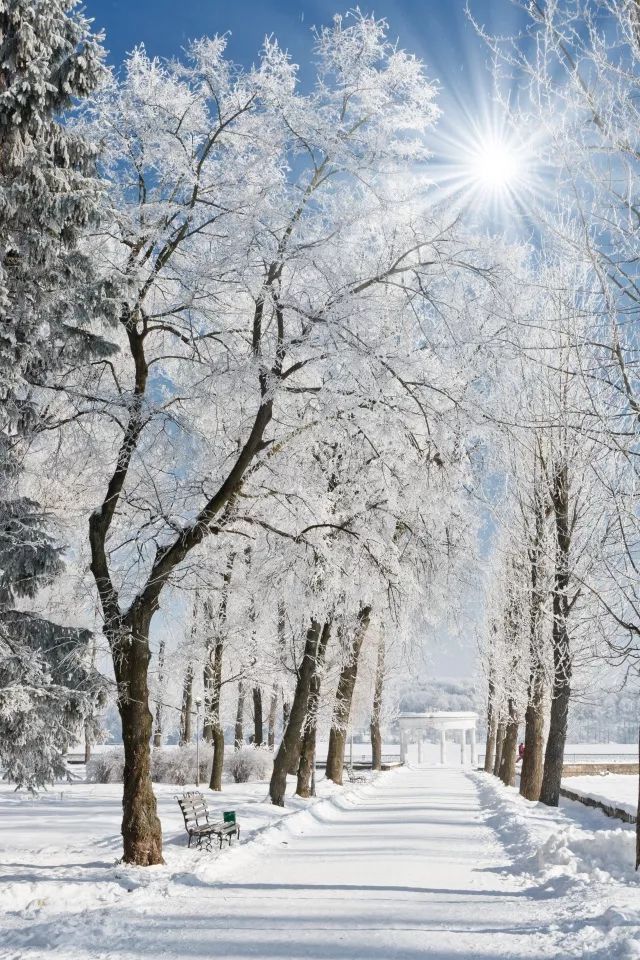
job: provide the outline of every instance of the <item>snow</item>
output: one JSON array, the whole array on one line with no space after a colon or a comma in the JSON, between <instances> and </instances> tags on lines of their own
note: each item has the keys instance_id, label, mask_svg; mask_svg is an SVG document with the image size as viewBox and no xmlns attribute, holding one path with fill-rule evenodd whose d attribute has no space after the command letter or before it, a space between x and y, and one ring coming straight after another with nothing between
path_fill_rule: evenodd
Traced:
<instances>
[{"instance_id":1,"label":"snow","mask_svg":"<svg viewBox=\"0 0 640 960\"><path fill-rule=\"evenodd\" d=\"M33 800L4 788L0 789L0 897L5 911L0 960L145 960L150 956L172 960L180 958L355 960L530 958L584 957L621 960L640 957L640 888L632 869L633 831L623 825L615 830L602 814L570 803L555 811L526 801L487 775L456 767L405 767L341 789L320 780L320 797L308 802L290 798L284 811L265 802L265 784L228 785L219 800L220 809L236 809L243 831L243 843L212 853L188 851L173 786L156 785L165 836L166 865L147 869L118 866L120 801L118 785L74 784Z\"/></svg>"},{"instance_id":2,"label":"snow","mask_svg":"<svg viewBox=\"0 0 640 960\"><path fill-rule=\"evenodd\" d=\"M571 777L563 779L563 786L572 791L582 796L587 796L607 804L613 805L634 815L636 814L638 805L638 776L631 774L607 774Z\"/></svg>"}]
</instances>

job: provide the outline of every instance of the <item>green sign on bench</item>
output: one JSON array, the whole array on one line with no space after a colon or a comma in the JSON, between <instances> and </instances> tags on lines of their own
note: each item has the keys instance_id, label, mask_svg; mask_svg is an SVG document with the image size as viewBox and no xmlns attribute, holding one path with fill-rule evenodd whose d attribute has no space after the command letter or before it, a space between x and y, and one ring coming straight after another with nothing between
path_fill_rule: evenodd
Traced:
<instances>
[{"instance_id":1,"label":"green sign on bench","mask_svg":"<svg viewBox=\"0 0 640 960\"><path fill-rule=\"evenodd\" d=\"M225 823L229 823L236 824L236 811L223 811L223 820Z\"/></svg>"}]
</instances>

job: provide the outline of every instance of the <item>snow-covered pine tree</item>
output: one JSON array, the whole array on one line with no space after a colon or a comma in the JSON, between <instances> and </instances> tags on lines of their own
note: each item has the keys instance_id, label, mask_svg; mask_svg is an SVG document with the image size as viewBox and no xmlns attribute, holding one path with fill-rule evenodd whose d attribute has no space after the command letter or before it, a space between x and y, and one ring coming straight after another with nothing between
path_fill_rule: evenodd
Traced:
<instances>
[{"instance_id":1,"label":"snow-covered pine tree","mask_svg":"<svg viewBox=\"0 0 640 960\"><path fill-rule=\"evenodd\" d=\"M75 737L101 695L94 672L85 666L89 632L62 627L13 608L17 601L31 598L62 569L62 557L48 518L40 505L20 491L21 466L26 449L42 417L41 390L70 363L109 352L110 346L87 327L106 299L78 245L83 231L96 215L99 183L94 174L94 152L63 120L75 103L96 88L104 72L101 39L69 0L0 0L0 762L5 776L22 786L40 786L61 772L61 753Z\"/></svg>"}]
</instances>

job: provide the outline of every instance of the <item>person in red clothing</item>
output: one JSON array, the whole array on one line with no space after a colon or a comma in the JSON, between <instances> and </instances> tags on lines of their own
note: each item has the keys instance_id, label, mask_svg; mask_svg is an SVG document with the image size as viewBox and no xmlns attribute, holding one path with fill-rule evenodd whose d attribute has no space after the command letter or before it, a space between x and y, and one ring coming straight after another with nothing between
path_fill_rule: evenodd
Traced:
<instances>
[{"instance_id":1,"label":"person in red clothing","mask_svg":"<svg viewBox=\"0 0 640 960\"><path fill-rule=\"evenodd\" d=\"M522 741L519 745L518 750L518 757L516 762L519 762L523 760L525 750L525 746L523 742Z\"/></svg>"}]
</instances>

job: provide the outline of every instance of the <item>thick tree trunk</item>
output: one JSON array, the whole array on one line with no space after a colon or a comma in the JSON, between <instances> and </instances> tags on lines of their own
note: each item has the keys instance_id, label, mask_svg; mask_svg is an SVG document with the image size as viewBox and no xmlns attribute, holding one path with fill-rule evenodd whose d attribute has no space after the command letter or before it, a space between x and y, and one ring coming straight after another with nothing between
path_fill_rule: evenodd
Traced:
<instances>
[{"instance_id":1,"label":"thick tree trunk","mask_svg":"<svg viewBox=\"0 0 640 960\"><path fill-rule=\"evenodd\" d=\"M508 701L508 718L501 753L501 758L499 772L500 778L505 785L512 786L515 784L515 778L517 754L518 736L518 721L515 703L511 697Z\"/></svg>"},{"instance_id":2,"label":"thick tree trunk","mask_svg":"<svg viewBox=\"0 0 640 960\"><path fill-rule=\"evenodd\" d=\"M536 801L540 799L544 762L544 731L545 725L543 676L540 670L530 676L529 695L525 716L525 728L524 751L520 781L520 794L529 800Z\"/></svg>"},{"instance_id":3,"label":"thick tree trunk","mask_svg":"<svg viewBox=\"0 0 640 960\"><path fill-rule=\"evenodd\" d=\"M149 708L148 667L150 656L148 637L150 616L134 612L123 623L119 635L111 640L118 692L118 707L121 719L125 761L124 769L122 835L124 848L122 861L143 866L163 863L162 850L162 833L150 776L150 746L153 718Z\"/></svg>"},{"instance_id":4,"label":"thick tree trunk","mask_svg":"<svg viewBox=\"0 0 640 960\"><path fill-rule=\"evenodd\" d=\"M372 771L379 771L382 767L382 740L380 724L382 712L383 695L385 668L385 646L384 635L381 631L379 640L372 711L370 726L370 733L372 757Z\"/></svg>"},{"instance_id":5,"label":"thick tree trunk","mask_svg":"<svg viewBox=\"0 0 640 960\"><path fill-rule=\"evenodd\" d=\"M484 763L484 771L492 774L494 766L496 751L497 729L497 714L494 703L495 691L493 677L493 669L490 670L488 689L487 710L487 732Z\"/></svg>"},{"instance_id":6,"label":"thick tree trunk","mask_svg":"<svg viewBox=\"0 0 640 960\"><path fill-rule=\"evenodd\" d=\"M278 694L278 690L279 688L277 682L274 682L270 698L267 726L267 746L273 751L275 743L275 735L277 714Z\"/></svg>"},{"instance_id":7,"label":"thick tree trunk","mask_svg":"<svg viewBox=\"0 0 640 960\"><path fill-rule=\"evenodd\" d=\"M540 800L548 806L558 806L560 793L571 691L572 667L568 629L570 606L568 594L569 584L569 559L571 540L571 522L569 516L569 494L568 467L565 461L558 467L554 474L552 497L556 530L555 572L554 579L552 643L554 671L549 733L547 741Z\"/></svg>"},{"instance_id":8,"label":"thick tree trunk","mask_svg":"<svg viewBox=\"0 0 640 960\"><path fill-rule=\"evenodd\" d=\"M326 766L326 777L340 786L343 781L343 770L346 738L354 689L357 678L358 661L363 641L370 622L371 606L365 606L359 611L358 620L344 666L341 671L337 689L330 734Z\"/></svg>"},{"instance_id":9,"label":"thick tree trunk","mask_svg":"<svg viewBox=\"0 0 640 960\"><path fill-rule=\"evenodd\" d=\"M328 624L323 628L318 621L312 620L306 635L304 651L298 674L298 679L286 727L278 750L274 760L274 766L270 784L270 797L273 804L283 806L286 789L286 779L293 760L298 764L301 741L301 734L306 714L311 682L315 667L316 655L322 631L328 629Z\"/></svg>"},{"instance_id":10,"label":"thick tree trunk","mask_svg":"<svg viewBox=\"0 0 640 960\"><path fill-rule=\"evenodd\" d=\"M497 777L499 774L502 757L506 728L506 724L504 720L499 720L497 724L495 753L493 769L493 775Z\"/></svg>"},{"instance_id":11,"label":"thick tree trunk","mask_svg":"<svg viewBox=\"0 0 640 960\"><path fill-rule=\"evenodd\" d=\"M162 746L163 730L163 711L162 696L164 677L165 641L163 638L159 643L158 666L158 690L156 703L155 726L153 741L154 747L158 748Z\"/></svg>"},{"instance_id":12,"label":"thick tree trunk","mask_svg":"<svg viewBox=\"0 0 640 960\"><path fill-rule=\"evenodd\" d=\"M254 735L253 740L255 746L261 746L263 743L263 719L262 696L262 689L258 686L254 686L252 692L253 706Z\"/></svg>"},{"instance_id":13,"label":"thick tree trunk","mask_svg":"<svg viewBox=\"0 0 640 960\"><path fill-rule=\"evenodd\" d=\"M213 791L221 792L222 788L222 782L225 746L224 739L224 732L219 722L213 726L213 756L209 787Z\"/></svg>"},{"instance_id":14,"label":"thick tree trunk","mask_svg":"<svg viewBox=\"0 0 640 960\"><path fill-rule=\"evenodd\" d=\"M296 792L300 797L307 798L313 796L315 791L315 768L317 725L317 714L320 700L321 682L327 647L330 636L330 624L325 622L316 651L314 671L310 681L306 716L304 724L304 730L301 743Z\"/></svg>"},{"instance_id":15,"label":"thick tree trunk","mask_svg":"<svg viewBox=\"0 0 640 960\"><path fill-rule=\"evenodd\" d=\"M181 747L191 743L193 738L192 718L193 706L193 687L194 671L192 663L188 663L185 672L183 683L180 721L179 744Z\"/></svg>"},{"instance_id":16,"label":"thick tree trunk","mask_svg":"<svg viewBox=\"0 0 640 960\"><path fill-rule=\"evenodd\" d=\"M244 683L240 679L238 686L238 695L236 715L234 735L234 744L236 750L244 745L244 712L245 692Z\"/></svg>"}]
</instances>

